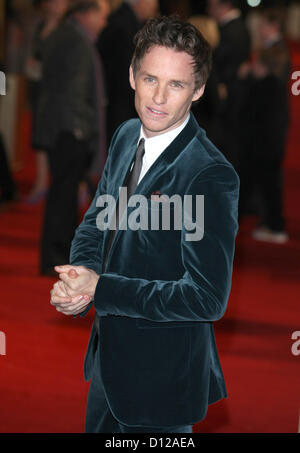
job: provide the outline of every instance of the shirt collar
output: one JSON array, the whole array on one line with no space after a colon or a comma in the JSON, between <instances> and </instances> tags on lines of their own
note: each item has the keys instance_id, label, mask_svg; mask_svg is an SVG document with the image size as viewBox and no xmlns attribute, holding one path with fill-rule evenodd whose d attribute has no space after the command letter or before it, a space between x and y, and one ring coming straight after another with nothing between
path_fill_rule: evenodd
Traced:
<instances>
[{"instance_id":1,"label":"shirt collar","mask_svg":"<svg viewBox=\"0 0 300 453\"><path fill-rule=\"evenodd\" d=\"M144 158L149 162L154 161L156 157L168 147L171 143L179 134L184 128L187 124L190 118L190 113L183 123L176 128L172 130L162 134L151 137L146 137L144 133L143 126L141 126L140 134L138 142L139 142L141 138L145 138L145 153Z\"/></svg>"}]
</instances>

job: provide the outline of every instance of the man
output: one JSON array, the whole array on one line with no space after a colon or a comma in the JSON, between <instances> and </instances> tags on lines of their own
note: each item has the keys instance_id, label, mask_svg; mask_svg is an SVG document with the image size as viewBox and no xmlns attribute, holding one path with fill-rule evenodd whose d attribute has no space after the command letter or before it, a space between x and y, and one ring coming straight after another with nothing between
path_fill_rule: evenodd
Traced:
<instances>
[{"instance_id":1,"label":"man","mask_svg":"<svg viewBox=\"0 0 300 453\"><path fill-rule=\"evenodd\" d=\"M108 21L108 25L98 39L97 46L102 59L105 74L108 100L107 110L107 136L110 141L117 127L123 122L136 116L133 91L128 83L128 72L134 50L133 38L145 21L155 16L158 8L158 0L128 0L123 2L119 8L111 14Z\"/></svg>"},{"instance_id":2,"label":"man","mask_svg":"<svg viewBox=\"0 0 300 453\"><path fill-rule=\"evenodd\" d=\"M11 203L17 199L17 190L10 166L7 156L5 145L2 133L0 132L0 210L1 210ZM4 72L4 68L0 60L0 71ZM0 92L0 103L1 99L2 92Z\"/></svg>"},{"instance_id":3,"label":"man","mask_svg":"<svg viewBox=\"0 0 300 453\"><path fill-rule=\"evenodd\" d=\"M88 168L93 155L99 151L104 154L103 136L105 132L103 124L103 95L101 81L102 74L94 44L99 32L104 28L108 12L105 0L79 0L69 12L69 18L64 21L53 34L45 52L43 74L37 112L37 122L33 139L35 148L47 150L52 180L46 203L41 245L41 274L46 275L52 274L55 263L68 261L71 242L78 222L78 212L77 201L79 184Z\"/></svg>"},{"instance_id":4,"label":"man","mask_svg":"<svg viewBox=\"0 0 300 453\"><path fill-rule=\"evenodd\" d=\"M244 139L244 145L242 149L241 182L240 215L246 214L247 203L255 187L262 203L260 224L253 232L253 238L257 240L280 244L286 243L288 239L285 222L283 204L283 180L282 167L285 154L285 145L289 118L288 87L290 68L290 56L282 32L282 16L280 12L273 8L264 10L261 16L258 29L261 40L261 48L257 55L257 59L243 68L243 74L249 90L247 108L248 116L244 115L249 124L243 127Z\"/></svg>"},{"instance_id":5,"label":"man","mask_svg":"<svg viewBox=\"0 0 300 453\"><path fill-rule=\"evenodd\" d=\"M51 42L51 37L53 33L63 19L69 7L70 0L43 0L35 4L38 19L33 29L30 48L27 58L25 69L28 80L29 98L31 111L32 125L32 131L35 127L36 109L39 93L42 74L43 56L48 42ZM26 203L31 204L35 204L41 202L45 197L48 187L48 162L47 153L43 150L35 150L36 177L32 188L26 199Z\"/></svg>"},{"instance_id":6,"label":"man","mask_svg":"<svg viewBox=\"0 0 300 453\"><path fill-rule=\"evenodd\" d=\"M0 210L8 205L17 199L16 185L14 181L13 177L7 157L6 150L5 151L4 140L0 131Z\"/></svg>"},{"instance_id":7,"label":"man","mask_svg":"<svg viewBox=\"0 0 300 453\"><path fill-rule=\"evenodd\" d=\"M190 112L191 104L202 96L211 65L211 52L207 43L194 26L170 17L151 19L137 35L135 51L130 69L130 83L135 92L135 105L139 118L128 121L117 130L112 141L107 162L94 200L76 234L72 245L70 265L55 267L60 277L51 292L51 303L63 314L84 314L93 302L97 314L93 327L85 361L85 379L91 379L87 408L86 432L192 432L192 425L205 417L208 405L227 395L216 348L212 323L223 316L230 290L235 237L237 232L237 211L239 180L233 168L208 139ZM121 186L145 201L139 215L154 218L165 210L167 197L192 197L192 208L184 211L184 226L164 228L124 228L128 216L124 212L124 199L118 203L120 228L116 232L102 231L102 201L117 197ZM189 220L195 219L196 195L205 195L205 216L204 238L187 238ZM201 228L203 217L196 214L196 226ZM132 195L127 204L132 216ZM183 220L179 214L173 221Z\"/></svg>"},{"instance_id":8,"label":"man","mask_svg":"<svg viewBox=\"0 0 300 453\"><path fill-rule=\"evenodd\" d=\"M243 103L243 94L242 85L239 84L238 73L240 65L249 59L251 45L249 33L245 25L241 15L241 11L236 7L237 2L233 0L208 0L208 12L218 23L220 35L220 41L214 53L214 59L215 69L219 87L219 93L222 104L220 110L220 122L221 126L218 141L222 151L230 162L238 169L239 163L239 138L238 134L239 128L240 113Z\"/></svg>"}]
</instances>

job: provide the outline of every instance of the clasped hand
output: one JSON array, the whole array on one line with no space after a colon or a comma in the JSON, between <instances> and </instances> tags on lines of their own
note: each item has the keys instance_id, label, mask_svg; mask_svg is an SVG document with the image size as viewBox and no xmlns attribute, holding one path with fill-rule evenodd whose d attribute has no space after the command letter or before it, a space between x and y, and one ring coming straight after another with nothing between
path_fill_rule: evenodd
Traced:
<instances>
[{"instance_id":1,"label":"clasped hand","mask_svg":"<svg viewBox=\"0 0 300 453\"><path fill-rule=\"evenodd\" d=\"M95 272L82 266L62 265L64 266L56 266L54 271L58 272L60 280L55 283L51 291L50 290L51 297L50 304L56 307L56 310L66 315L76 315L82 312L93 299L99 278L99 275Z\"/></svg>"}]
</instances>

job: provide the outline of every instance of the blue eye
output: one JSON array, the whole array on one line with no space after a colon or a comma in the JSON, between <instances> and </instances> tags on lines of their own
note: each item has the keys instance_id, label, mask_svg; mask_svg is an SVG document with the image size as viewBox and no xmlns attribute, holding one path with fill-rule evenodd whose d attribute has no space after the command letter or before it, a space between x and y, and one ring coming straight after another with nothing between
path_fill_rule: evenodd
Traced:
<instances>
[{"instance_id":1,"label":"blue eye","mask_svg":"<svg viewBox=\"0 0 300 453\"><path fill-rule=\"evenodd\" d=\"M183 86L178 82L172 82L171 85L176 88L182 88Z\"/></svg>"}]
</instances>

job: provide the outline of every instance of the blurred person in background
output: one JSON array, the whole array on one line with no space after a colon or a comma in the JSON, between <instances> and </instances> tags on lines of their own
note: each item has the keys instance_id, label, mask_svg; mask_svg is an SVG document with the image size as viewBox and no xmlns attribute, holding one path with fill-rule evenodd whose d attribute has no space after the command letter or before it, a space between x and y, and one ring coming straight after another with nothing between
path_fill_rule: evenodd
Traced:
<instances>
[{"instance_id":1,"label":"blurred person in background","mask_svg":"<svg viewBox=\"0 0 300 453\"><path fill-rule=\"evenodd\" d=\"M10 167L8 159L2 134L0 133L0 210L3 210L10 203L17 199L17 192L16 187ZM0 62L0 71L4 72L4 68ZM0 103L1 101L1 94L0 96Z\"/></svg>"},{"instance_id":2,"label":"blurred person in background","mask_svg":"<svg viewBox=\"0 0 300 453\"><path fill-rule=\"evenodd\" d=\"M34 138L35 148L47 150L51 175L51 184L47 196L41 242L40 270L42 275L53 275L53 266L58 262L63 263L68 262L70 246L78 220L78 188L93 158L103 141L104 129L103 91L101 66L94 44L100 31L105 27L108 13L108 5L106 0L77 0L71 7L66 18L56 30L44 56L42 83L38 102L37 121Z\"/></svg>"},{"instance_id":3,"label":"blurred person in background","mask_svg":"<svg viewBox=\"0 0 300 453\"><path fill-rule=\"evenodd\" d=\"M220 106L220 97L218 91L218 87L215 67L213 66L209 77L207 81L204 93L201 99L193 104L192 110L199 124L206 132L212 142L216 143L220 140L218 136L220 128L218 115ZM214 19L203 15L194 15L189 18L189 22L193 24L202 34L208 42L213 50L218 46L220 37L217 25Z\"/></svg>"},{"instance_id":4,"label":"blurred person in background","mask_svg":"<svg viewBox=\"0 0 300 453\"><path fill-rule=\"evenodd\" d=\"M219 95L221 99L220 114L220 122L219 143L216 144L238 171L239 159L239 139L238 135L241 107L243 103L243 93L242 86L239 82L238 71L242 63L248 61L250 53L251 47L250 35L244 22L240 11L236 6L238 3L233 0L208 0L208 13L218 22L220 37L220 42L214 52L214 62L218 86Z\"/></svg>"},{"instance_id":5,"label":"blurred person in background","mask_svg":"<svg viewBox=\"0 0 300 453\"><path fill-rule=\"evenodd\" d=\"M134 104L134 92L129 85L128 78L130 64L134 49L133 38L146 20L155 16L158 11L158 0L124 0L119 7L110 15L107 26L99 38L97 44L98 49L103 61L106 83L108 100L107 111L107 137L110 140L117 127L126 120L137 116Z\"/></svg>"},{"instance_id":6,"label":"blurred person in background","mask_svg":"<svg viewBox=\"0 0 300 453\"><path fill-rule=\"evenodd\" d=\"M29 81L29 87L30 101L32 113L32 121L33 137L35 134L34 130L36 126L36 111L41 84L42 72L43 56L50 41L53 36L55 30L64 16L71 0L40 0L37 5L42 16L36 27L32 41L31 52L27 60L25 67L25 72ZM36 179L33 187L29 195L26 200L27 203L35 203L43 199L48 188L48 163L46 150L36 150Z\"/></svg>"},{"instance_id":7,"label":"blurred person in background","mask_svg":"<svg viewBox=\"0 0 300 453\"><path fill-rule=\"evenodd\" d=\"M6 150L4 144L3 137L0 131L0 208L1 210L5 207L11 202L15 201L17 196L16 193L16 188L15 184L7 157Z\"/></svg>"},{"instance_id":8,"label":"blurred person in background","mask_svg":"<svg viewBox=\"0 0 300 453\"><path fill-rule=\"evenodd\" d=\"M248 85L248 100L243 118L249 120L243 127L244 139L241 163L240 217L244 215L247 208L247 203L256 187L261 203L261 222L253 232L253 239L276 243L285 243L288 239L288 235L285 229L285 221L283 211L283 180L282 167L285 154L285 145L289 119L288 86L290 71L290 58L288 49L283 36L283 16L281 11L274 9L267 9L261 15L258 29L261 42L261 47L253 61L240 67L240 75Z\"/></svg>"},{"instance_id":9,"label":"blurred person in background","mask_svg":"<svg viewBox=\"0 0 300 453\"><path fill-rule=\"evenodd\" d=\"M37 22L39 19L36 10L33 6L33 2L26 0L9 0L5 2L5 65L7 73L20 74L24 74L25 66L30 49L30 45L32 38L32 32L35 27Z\"/></svg>"}]
</instances>

